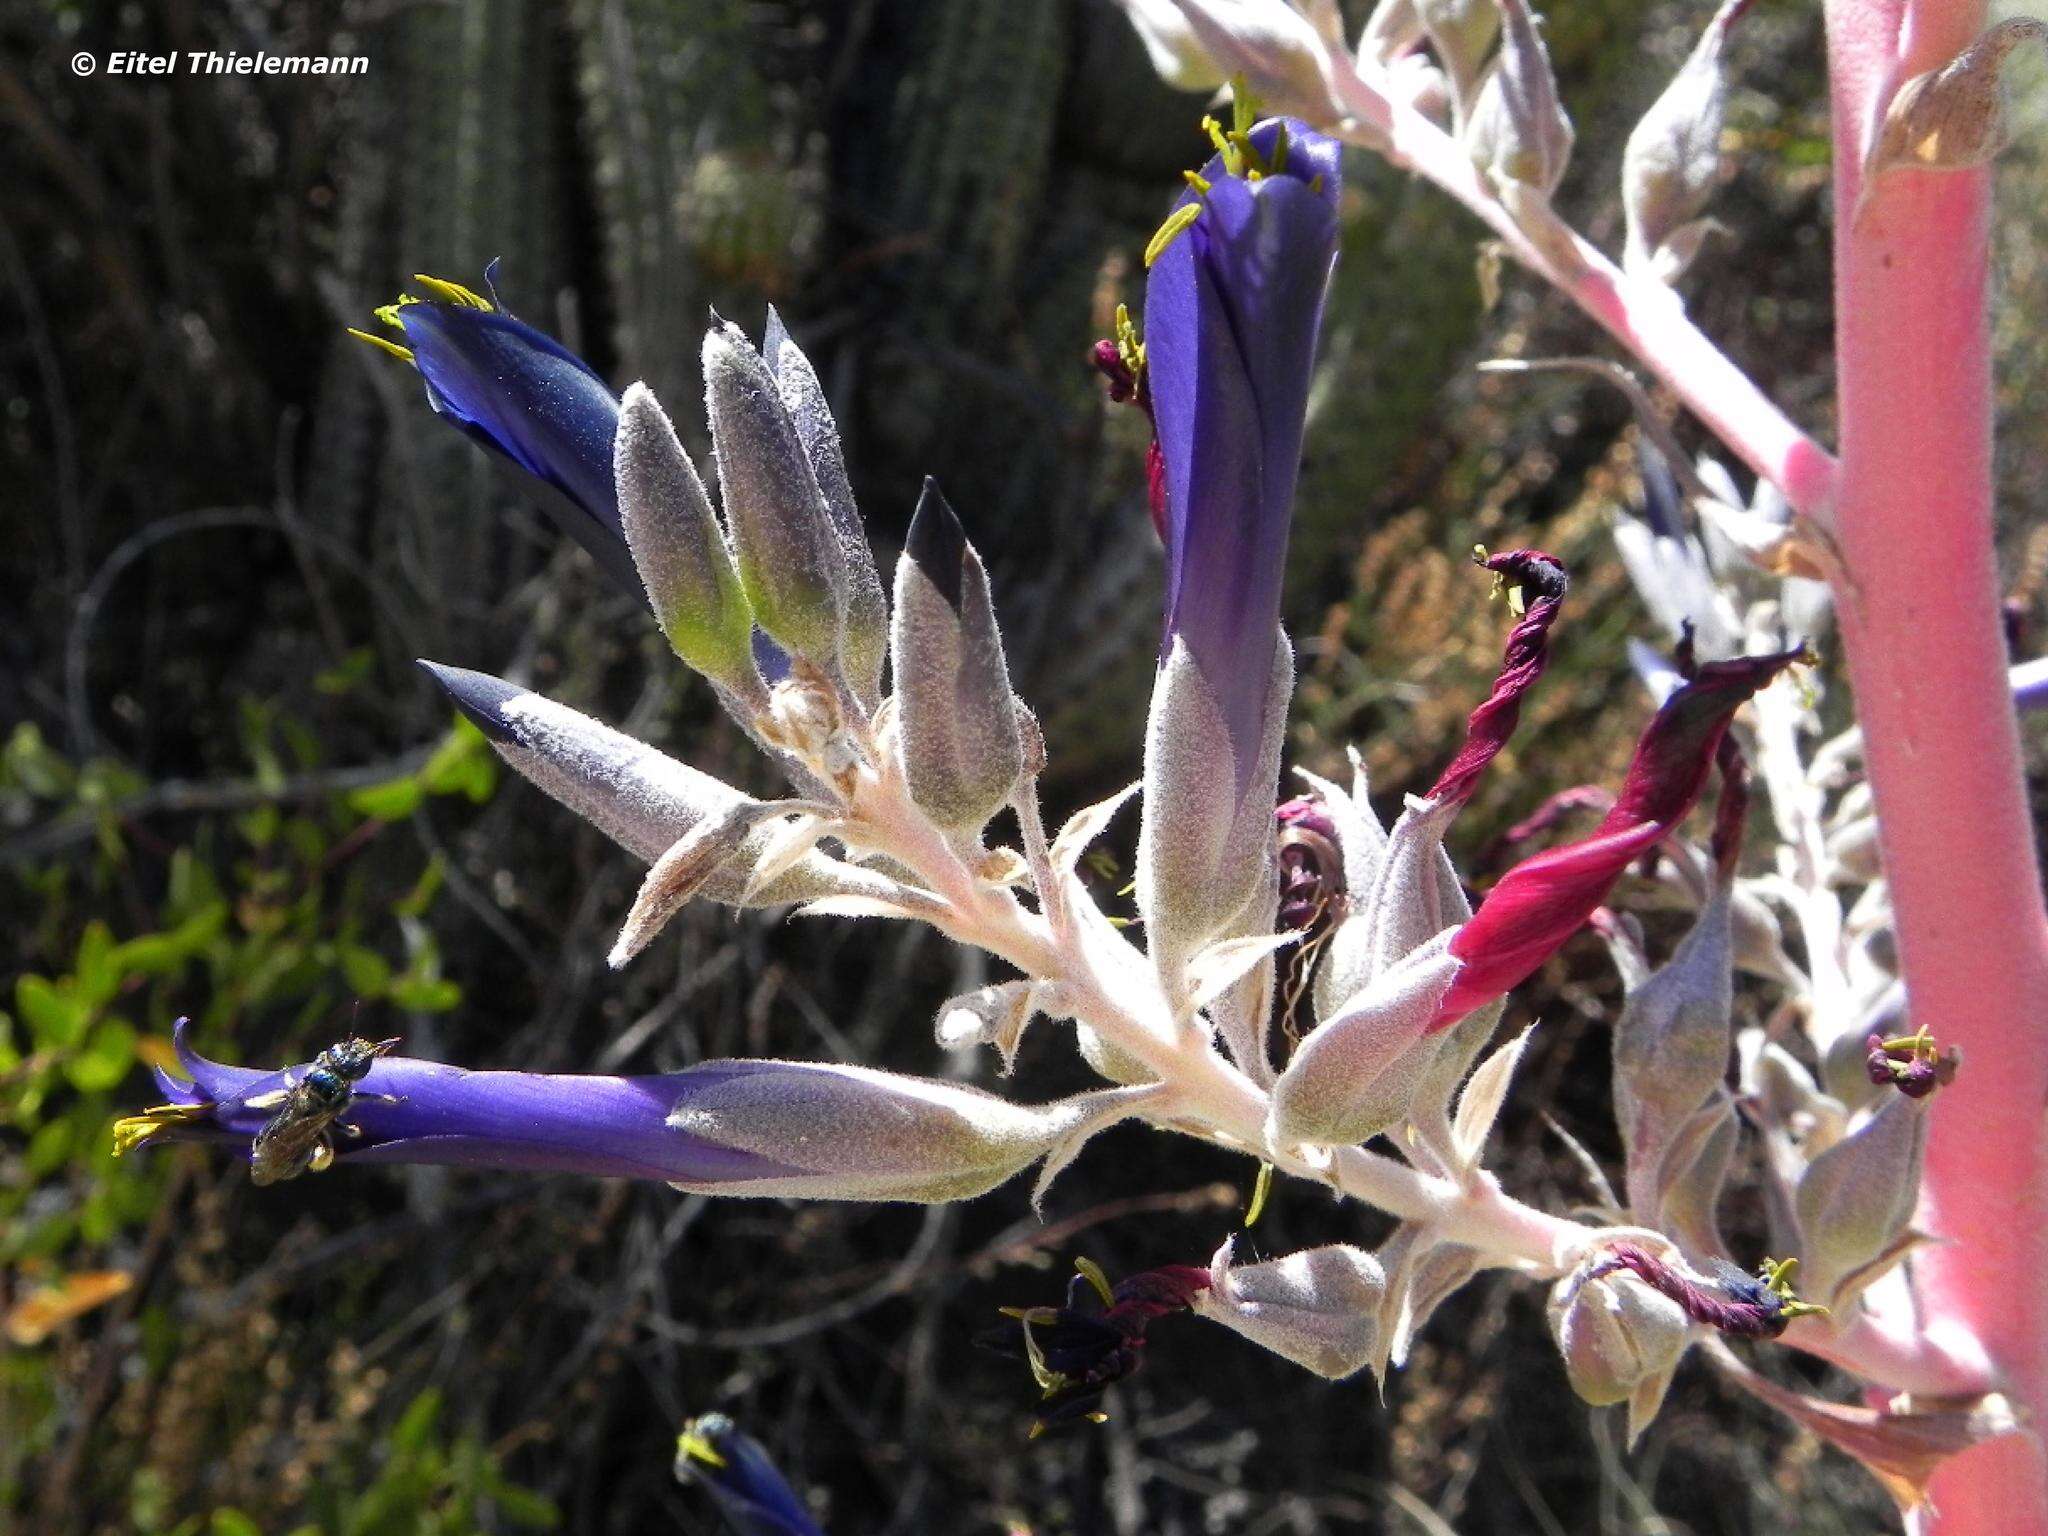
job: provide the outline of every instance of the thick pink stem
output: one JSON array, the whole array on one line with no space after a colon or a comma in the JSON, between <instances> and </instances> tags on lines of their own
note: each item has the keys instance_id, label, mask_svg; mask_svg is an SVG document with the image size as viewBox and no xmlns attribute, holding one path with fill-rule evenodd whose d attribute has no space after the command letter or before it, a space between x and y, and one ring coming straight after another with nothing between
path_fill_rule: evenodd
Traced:
<instances>
[{"instance_id":1,"label":"thick pink stem","mask_svg":"<svg viewBox=\"0 0 2048 1536\"><path fill-rule=\"evenodd\" d=\"M1846 652L1865 738L1913 1020L1963 1051L1963 1075L1937 1102L1927 1160L1923 1222L1951 1242L1925 1251L1914 1266L1925 1326L1931 1335L1975 1335L2015 1398L2048 1423L2048 1338L2042 1118L2048 1083L2048 941L2000 627L1992 534L1991 391L1987 305L1989 173L1898 170L1863 188L1862 147L1897 82L1950 60L1985 24L1983 0L1827 0L1835 146L1837 351L1841 443L1836 509L1846 575L1838 596ZM2035 1534L2048 1529L2048 1472L2038 1439L2016 1435L1958 1458L1938 1478L1934 1493L1943 1532Z\"/></svg>"}]
</instances>

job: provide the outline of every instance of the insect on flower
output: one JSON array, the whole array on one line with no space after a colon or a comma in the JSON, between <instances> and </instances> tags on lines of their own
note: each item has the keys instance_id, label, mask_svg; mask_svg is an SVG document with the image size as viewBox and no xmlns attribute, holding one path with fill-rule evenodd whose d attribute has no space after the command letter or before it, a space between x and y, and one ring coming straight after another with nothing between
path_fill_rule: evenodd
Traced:
<instances>
[{"instance_id":1,"label":"insect on flower","mask_svg":"<svg viewBox=\"0 0 2048 1536\"><path fill-rule=\"evenodd\" d=\"M251 1101L249 1108L278 1108L253 1139L251 1158L252 1180L260 1186L288 1180L308 1171L321 1172L334 1160L333 1127L360 1136L358 1128L339 1122L358 1095L355 1085L366 1076L374 1062L401 1042L396 1038L373 1042L353 1036L323 1050L302 1077L276 1092ZM366 1098L387 1099L391 1096L364 1094Z\"/></svg>"}]
</instances>

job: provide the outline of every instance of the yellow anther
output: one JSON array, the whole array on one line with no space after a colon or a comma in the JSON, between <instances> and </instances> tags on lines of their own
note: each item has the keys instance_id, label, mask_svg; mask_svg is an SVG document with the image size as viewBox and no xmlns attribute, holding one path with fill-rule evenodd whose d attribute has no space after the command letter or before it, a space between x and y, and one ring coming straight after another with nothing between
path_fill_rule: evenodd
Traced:
<instances>
[{"instance_id":1,"label":"yellow anther","mask_svg":"<svg viewBox=\"0 0 2048 1536\"><path fill-rule=\"evenodd\" d=\"M1093 1261L1084 1257L1077 1257L1074 1262L1077 1272L1086 1279L1099 1296L1105 1307L1114 1305L1114 1293L1104 1271Z\"/></svg>"},{"instance_id":2,"label":"yellow anther","mask_svg":"<svg viewBox=\"0 0 2048 1536\"><path fill-rule=\"evenodd\" d=\"M423 274L414 274L414 280L443 302L489 311L495 309L495 305L465 286Z\"/></svg>"},{"instance_id":3,"label":"yellow anther","mask_svg":"<svg viewBox=\"0 0 2048 1536\"><path fill-rule=\"evenodd\" d=\"M728 1465L727 1460L708 1439L693 1427L684 1429L677 1442L676 1460L688 1459L700 1462L715 1469L723 1469Z\"/></svg>"},{"instance_id":4,"label":"yellow anther","mask_svg":"<svg viewBox=\"0 0 2048 1536\"><path fill-rule=\"evenodd\" d=\"M412 349L397 344L383 337L354 328L348 328L348 334L374 346L410 365L414 363L414 354Z\"/></svg>"},{"instance_id":5,"label":"yellow anther","mask_svg":"<svg viewBox=\"0 0 2048 1536\"><path fill-rule=\"evenodd\" d=\"M1211 191L1213 183L1195 171L1188 170L1183 172L1186 183L1199 194L1205 195Z\"/></svg>"},{"instance_id":6,"label":"yellow anther","mask_svg":"<svg viewBox=\"0 0 2048 1536\"><path fill-rule=\"evenodd\" d=\"M210 1119L215 1106L209 1103L194 1104L171 1104L148 1108L140 1114L119 1119L112 1126L113 1154L120 1157L150 1139L162 1130L176 1126L198 1123Z\"/></svg>"},{"instance_id":7,"label":"yellow anther","mask_svg":"<svg viewBox=\"0 0 2048 1536\"><path fill-rule=\"evenodd\" d=\"M397 302L379 307L372 312L376 318L386 325L394 329L403 330L403 323L399 312L403 305L419 302L409 296L402 295Z\"/></svg>"},{"instance_id":8,"label":"yellow anther","mask_svg":"<svg viewBox=\"0 0 2048 1536\"><path fill-rule=\"evenodd\" d=\"M1144 265L1149 269L1179 235L1186 231L1198 218L1202 210L1200 203L1190 203L1173 210L1149 242L1144 255Z\"/></svg>"},{"instance_id":9,"label":"yellow anther","mask_svg":"<svg viewBox=\"0 0 2048 1536\"><path fill-rule=\"evenodd\" d=\"M1119 303L1116 311L1115 342L1119 358L1135 379L1142 375L1145 365L1145 349L1126 305Z\"/></svg>"}]
</instances>

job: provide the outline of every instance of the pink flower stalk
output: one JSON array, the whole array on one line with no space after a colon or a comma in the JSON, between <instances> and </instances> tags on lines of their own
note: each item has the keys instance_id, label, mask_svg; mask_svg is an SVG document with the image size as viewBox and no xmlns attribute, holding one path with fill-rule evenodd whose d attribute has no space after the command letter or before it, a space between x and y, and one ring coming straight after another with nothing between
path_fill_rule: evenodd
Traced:
<instances>
[{"instance_id":1,"label":"pink flower stalk","mask_svg":"<svg viewBox=\"0 0 2048 1536\"><path fill-rule=\"evenodd\" d=\"M2044 1187L2042 1107L2048 1088L2048 941L2003 643L1991 511L1992 399L1987 311L1989 170L1894 169L1866 188L1862 153L1900 82L1950 62L1986 25L1982 0L1828 0L1826 11L1835 136L1835 301L1841 464L1834 513L1848 579L1836 584L1839 614L1879 817L1883 854L1913 1019L1958 1048L1968 1066L1931 1120L1920 1224L1945 1239L1917 1255L1913 1271L1929 1341L1981 1345L2008 1392L2039 1420L2048 1412L2048 1187ZM2008 1436L1951 1461L1932 1486L1939 1528L1978 1536L2048 1527L2048 1466L2038 1437Z\"/></svg>"},{"instance_id":2,"label":"pink flower stalk","mask_svg":"<svg viewBox=\"0 0 2048 1536\"><path fill-rule=\"evenodd\" d=\"M1431 1028L1446 1028L1520 984L1585 923L1629 864L1676 826L1696 804L1735 710L1806 651L1801 649L1706 664L1661 707L1642 737L1620 795L1594 832L1584 840L1532 856L1508 871L1448 946L1464 965L1441 1003Z\"/></svg>"}]
</instances>

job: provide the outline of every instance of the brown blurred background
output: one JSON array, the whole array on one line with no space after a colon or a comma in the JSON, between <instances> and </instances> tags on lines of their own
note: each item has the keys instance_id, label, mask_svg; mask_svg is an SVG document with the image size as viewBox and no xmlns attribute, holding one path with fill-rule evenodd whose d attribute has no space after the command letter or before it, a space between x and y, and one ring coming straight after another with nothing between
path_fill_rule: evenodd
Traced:
<instances>
[{"instance_id":1,"label":"brown blurred background","mask_svg":"<svg viewBox=\"0 0 2048 1536\"><path fill-rule=\"evenodd\" d=\"M0 1039L0 1512L22 1532L710 1532L711 1515L667 1470L680 1419L718 1406L768 1444L841 1536L888 1532L1866 1532L1888 1516L1876 1488L1689 1366L1641 1450L1564 1388L1532 1289L1480 1280L1445 1308L1383 1403L1367 1380L1329 1386L1200 1323L1165 1324L1104 1429L1025 1444L1030 1382L967 1342L1002 1303L1054 1300L1075 1252L1115 1272L1206 1258L1249 1192L1241 1161L1128 1128L1090 1149L1035 1220L1021 1184L959 1209L707 1204L655 1188L414 1170L351 1170L266 1190L195 1150L112 1162L105 1124L152 1093L142 1072L182 1011L229 1060L303 1060L348 1023L471 1067L654 1071L733 1052L830 1056L989 1078L989 1061L942 1062L929 1019L979 968L919 934L698 912L621 977L600 962L639 873L628 857L463 746L413 656L512 674L738 781L758 771L638 609L553 537L524 487L431 417L412 375L343 335L418 270L470 282L497 256L505 300L620 383L646 377L702 446L696 353L707 304L756 331L771 300L819 365L846 435L854 485L886 563L926 473L938 476L990 564L1021 690L1048 723L1056 815L1134 777L1159 595L1137 420L1108 408L1086 362L1182 169L1202 159L1198 100L1166 91L1108 0L448 0L17 0L0 15L0 570L0 909L11 992ZM1557 666L1458 834L1461 866L1483 885L1491 836L1554 788L1614 775L1646 711L1620 646L1650 628L1609 555L1607 517L1638 494L1626 407L1578 380L1480 378L1475 361L1598 349L1586 323L1519 276L1482 312L1471 222L1434 193L1357 156L1304 472L1288 611L1304 656L1296 759L1328 771L1358 744L1388 808L1441 765L1493 668L1504 625L1465 557L1473 542L1548 546L1578 573ZM1828 432L1827 161L1815 10L1770 0L1738 32L1733 174L1714 212L1731 228L1687 281L1697 317L1807 425ZM1707 15L1704 4L1586 0L1552 8L1548 32L1581 140L1562 203L1597 240L1618 245L1620 144ZM1559 1206L1586 1195L1543 1115L1609 1156L1604 1022L1618 988L1591 941L1571 946L1510 1012L1546 1020L1501 1138L1510 1185ZM2013 526L2047 454L2035 165L2023 150L2008 166L2001 336ZM70 55L116 48L363 55L365 77L77 78ZM1369 1219L1293 1188L1256 1230L1265 1251L1379 1234ZM1014 1091L1048 1097L1084 1079L1055 1026L1039 1026ZM86 1298L103 1271L133 1284L69 1323L22 1325L32 1297ZM2013 590L2036 609L2043 550L2013 536Z\"/></svg>"}]
</instances>

